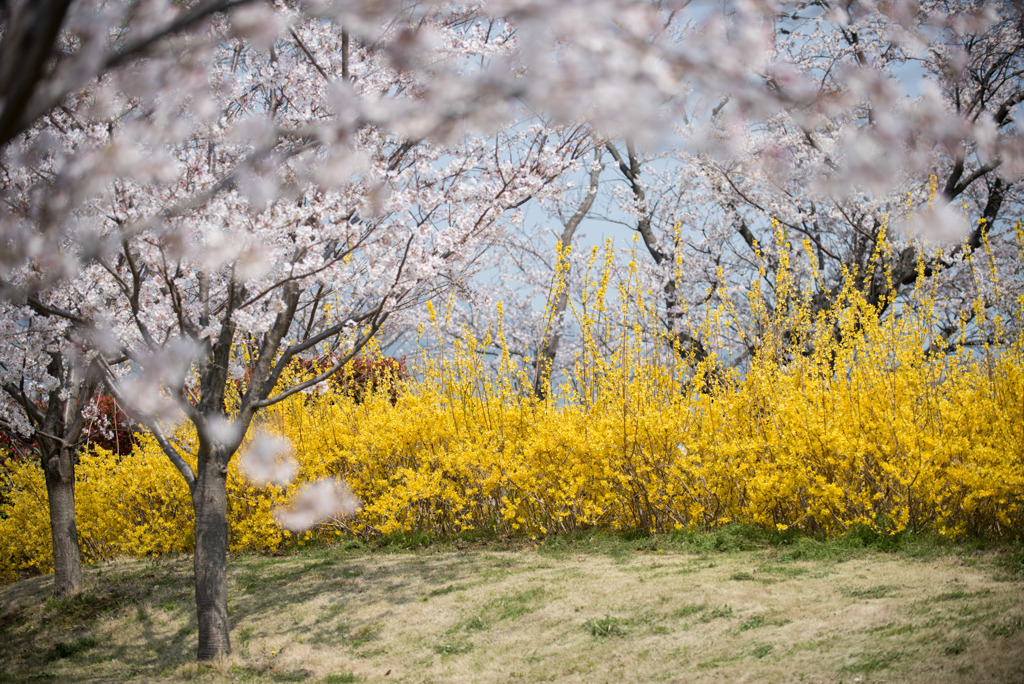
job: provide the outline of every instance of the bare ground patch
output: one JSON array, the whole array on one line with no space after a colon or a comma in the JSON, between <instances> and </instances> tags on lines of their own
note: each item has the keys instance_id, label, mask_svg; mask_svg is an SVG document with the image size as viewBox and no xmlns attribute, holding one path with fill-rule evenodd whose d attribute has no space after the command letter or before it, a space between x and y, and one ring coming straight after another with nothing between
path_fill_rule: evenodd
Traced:
<instances>
[{"instance_id":1,"label":"bare ground patch","mask_svg":"<svg viewBox=\"0 0 1024 684\"><path fill-rule=\"evenodd\" d=\"M88 572L88 593L65 603L46 599L50 578L37 578L1 588L0 679L7 681L172 681L475 682L540 681L583 682L663 681L694 682L1024 682L1024 583L1004 579L985 562L969 565L951 553L924 560L866 551L847 561L804 559L770 550L664 554L653 549L619 553L468 550L439 553L346 553L327 550L306 556L232 559L230 605L234 654L226 662L210 665L194 664L195 631L189 558L108 564Z\"/></svg>"}]
</instances>

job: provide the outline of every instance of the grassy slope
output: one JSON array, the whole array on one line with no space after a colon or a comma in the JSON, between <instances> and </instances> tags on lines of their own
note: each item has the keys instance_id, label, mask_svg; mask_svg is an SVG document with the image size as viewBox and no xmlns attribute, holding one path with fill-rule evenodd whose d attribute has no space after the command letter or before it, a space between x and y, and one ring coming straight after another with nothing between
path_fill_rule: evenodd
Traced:
<instances>
[{"instance_id":1,"label":"grassy slope","mask_svg":"<svg viewBox=\"0 0 1024 684\"><path fill-rule=\"evenodd\" d=\"M889 553L863 547L858 539L822 544L809 540L764 540L740 528L698 537L627 538L598 535L550 538L544 543L453 543L416 550L331 547L283 557L232 558L230 604L234 653L227 662L200 666L193 662L196 635L191 592L191 559L186 557L104 564L87 572L87 593L68 602L46 600L53 579L43 576L0 588L0 681L410 681L485 681L880 682L1024 682L1024 584L1019 547L980 552L911 539ZM1016 561L1016 572L1007 572L1006 558Z\"/></svg>"}]
</instances>

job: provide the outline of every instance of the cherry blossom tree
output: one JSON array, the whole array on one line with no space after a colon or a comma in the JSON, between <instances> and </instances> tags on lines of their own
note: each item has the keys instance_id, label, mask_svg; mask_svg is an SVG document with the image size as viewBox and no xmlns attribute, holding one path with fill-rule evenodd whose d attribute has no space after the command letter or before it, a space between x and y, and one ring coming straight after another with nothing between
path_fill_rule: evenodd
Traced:
<instances>
[{"instance_id":1,"label":"cherry blossom tree","mask_svg":"<svg viewBox=\"0 0 1024 684\"><path fill-rule=\"evenodd\" d=\"M54 555L55 595L65 596L81 590L81 566L74 511L74 467L86 424L95 405L92 399L102 377L92 346L89 323L95 303L89 279L66 280L97 245L87 245L91 231L78 235L64 229L79 201L119 167L117 147L104 148L96 142L110 139L100 131L114 119L95 110L114 109L88 87L94 78L117 72L167 39L179 39L213 16L244 2L209 2L173 16L150 3L96 5L45 1L0 3L0 233L0 306L2 313L0 383L5 401L0 401L0 423L7 434L39 456L46 479ZM152 166L142 162L133 169L143 179ZM189 70L182 59L184 69L168 68L170 78ZM62 282L62 288L46 289L52 282ZM88 109L94 110L89 124L84 121Z\"/></svg>"},{"instance_id":2,"label":"cherry blossom tree","mask_svg":"<svg viewBox=\"0 0 1024 684\"><path fill-rule=\"evenodd\" d=\"M935 2L891 4L884 13L861 3L795 3L774 14L771 65L754 71L770 91L789 91L788 101L756 120L744 115L728 91L691 92L674 114L677 127L670 146L643 145L635 135L606 139L604 146L608 172L592 214L637 236L647 257L651 290L662 293L662 321L678 351L698 363L712 352L703 327L709 313L726 303L738 313L727 334L726 345L737 365L758 349L758 334L745 294L758 279L771 307L780 264L778 250L786 251L799 288L809 293L816 311L833 304L848 274L881 315L899 315L922 276L930 281L940 303L937 335L944 349L987 342L970 302L982 291L989 305L1012 311L1015 304L1004 295L1020 280L1013 213L1020 210L1020 131L1016 121L1022 95L1020 9L1013 4ZM987 283L977 273L999 272L1002 284Z\"/></svg>"},{"instance_id":3,"label":"cherry blossom tree","mask_svg":"<svg viewBox=\"0 0 1024 684\"><path fill-rule=\"evenodd\" d=\"M540 126L480 136L462 114L424 117L412 105L426 96L423 82L396 64L396 50L380 50L319 19L305 20L282 11L258 18L279 32L261 49L234 35L234 24L215 21L211 72L200 92L214 93L219 117L204 121L195 95L179 99L180 115L191 121L180 141L144 150L161 156L161 178L110 173L103 191L72 205L76 231L60 241L63 274L42 273L36 262L10 270L4 281L10 301L23 297L62 330L71 328L93 352L90 368L100 367L108 388L155 436L190 488L196 515L195 569L201 658L219 657L229 651L226 603L226 472L260 409L319 384L351 358L394 316L430 292L460 279L460 274L488 244L501 222L558 176L581 150L571 129L564 134ZM75 110L52 112L47 126L25 133L28 148L57 127L65 155L127 147L140 126L158 125L160 114L125 98L101 127ZM501 29L490 35L459 12L430 17L431 30L454 62L500 54L491 44L509 40ZM67 159L50 150L30 164L10 167L8 179L20 199L32 195L39 167L50 177L60 174ZM291 525L308 525L346 503L337 487L318 487L305 497L305 511L282 516ZM336 359L322 374L282 387L282 376L293 359L319 355ZM277 453L255 441L247 465L253 473L272 470ZM195 426L195 444L177 444L166 424L180 413ZM9 407L32 415L38 400L31 390L11 386L21 403ZM86 313L59 302L79 286L88 289ZM33 206L27 201L10 213L11 221L33 222ZM75 378L52 375L40 383L68 392ZM57 515L58 498L51 497L52 520L66 521L73 536L73 515ZM393 115L388 128L370 122L377 109ZM45 354L69 359L52 338ZM15 360L36 352L24 347L6 349ZM356 106L366 111L338 119L338 110ZM87 110L100 93L80 94ZM228 394L237 386L240 395L229 411ZM191 451L199 466L191 467L181 450ZM386 37L398 29L387 24L378 30ZM25 325L12 313L11 326Z\"/></svg>"},{"instance_id":4,"label":"cherry blossom tree","mask_svg":"<svg viewBox=\"0 0 1024 684\"><path fill-rule=\"evenodd\" d=\"M34 298L24 306L12 307L6 302L0 302L0 328L4 342L4 359L0 361L0 386L7 399L0 403L0 428L10 441L40 459L45 480L52 537L55 597L64 597L77 593L83 587L80 551L75 523L75 468L78 450L94 405L92 399L101 379L98 369L89 362L81 340L76 339L74 325L63 316L51 316L48 309L57 303L46 304ZM79 307L73 297L65 297L68 315Z\"/></svg>"},{"instance_id":5,"label":"cherry blossom tree","mask_svg":"<svg viewBox=\"0 0 1024 684\"><path fill-rule=\"evenodd\" d=\"M386 321L439 287L438 283L459 280L459 268L485 246L494 224L544 182L544 173L560 173L557 152L549 170L539 158L535 167L502 171L492 164L493 147L461 147L451 165L435 164L437 151L421 144L404 152L372 135L366 177L378 176L371 186L351 182L348 192L312 190L291 201L280 200L258 213L240 192L228 192L207 203L203 213L170 235L191 237L184 243L147 230L125 244L120 259L100 260L123 307L112 328L121 331L119 343L142 371L119 380L115 368L108 373L111 391L149 426L190 487L196 512L195 558L201 657L216 657L227 651L226 584L224 575L227 541L225 475L259 410L325 381L376 335ZM189 446L199 464L194 473L178 453L180 448L162 431L162 402L143 412L146 398L168 394L196 428L197 443ZM282 375L294 358L333 357L334 363L312 378L282 387ZM228 410L227 395L235 382L239 388L238 406ZM259 470L258 449L252 449L248 466ZM443 229L434 224L437 214L445 217ZM181 365L169 368L168 360L176 356ZM396 164L396 153L411 157Z\"/></svg>"},{"instance_id":6,"label":"cherry blossom tree","mask_svg":"<svg viewBox=\"0 0 1024 684\"><path fill-rule=\"evenodd\" d=\"M792 244L802 265L813 259L819 272L816 280L805 266L799 279L813 291L815 308L829 307L843 287L844 272L853 274L856 285L881 314L906 295L922 276L938 280L940 297L949 303L942 334L969 343L972 330L960 330L961 313L977 291L969 284L971 255L986 245L986 256L1008 267L1016 253L1012 223L1003 217L1020 208L1018 153L1022 141L1014 117L1024 95L1020 9L988 3L921 3L916 12L892 16L833 8L827 13L794 12L780 19L779 54L796 69L819 78L818 102L832 92L850 92L861 98L860 103L809 117L788 112L765 120L740 142L740 154L730 157L700 156L691 166L698 181L714 198L716 213L729 232L713 237L726 247L714 251L730 274L753 273L759 265L775 268L763 258L779 239ZM899 79L916 90L882 106L874 102L870 88L890 88ZM755 166L745 160L759 157L771 162ZM780 231L769 225L770 218L780 222Z\"/></svg>"},{"instance_id":7,"label":"cherry blossom tree","mask_svg":"<svg viewBox=\"0 0 1024 684\"><path fill-rule=\"evenodd\" d=\"M54 556L55 595L62 596L81 590L81 568L74 513L74 467L92 397L102 377L92 342L90 321L96 311L95 286L78 270L98 245L87 244L95 231L66 230L69 223L76 223L79 203L123 165L107 131L120 115L133 117L147 108L139 99L130 108L109 99L113 84L91 86L91 80L146 54L164 39L180 37L210 17L238 3L209 3L173 18L151 6L87 6L66 2L4 3L0 9L0 173L2 180L0 283L3 312L2 360L0 364L5 401L0 402L0 418L7 430L38 453L46 479ZM143 180L155 167L145 161L133 166L135 174ZM173 78L189 70L182 60L183 69L169 68L166 76ZM107 362L117 363L116 353ZM60 281L60 288L46 287Z\"/></svg>"}]
</instances>

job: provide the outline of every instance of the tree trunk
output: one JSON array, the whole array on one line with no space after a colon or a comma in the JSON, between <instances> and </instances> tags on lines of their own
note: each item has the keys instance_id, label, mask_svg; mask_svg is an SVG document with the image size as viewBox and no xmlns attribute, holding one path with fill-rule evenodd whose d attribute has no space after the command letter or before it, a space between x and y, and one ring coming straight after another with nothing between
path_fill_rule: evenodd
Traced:
<instances>
[{"instance_id":1,"label":"tree trunk","mask_svg":"<svg viewBox=\"0 0 1024 684\"><path fill-rule=\"evenodd\" d=\"M552 321L552 331L539 350L535 364L534 393L537 398L542 401L546 398L550 389L551 375L561 336L562 317L567 307L568 299L567 285L558 295L555 303L550 314Z\"/></svg>"},{"instance_id":2,"label":"tree trunk","mask_svg":"<svg viewBox=\"0 0 1024 684\"><path fill-rule=\"evenodd\" d=\"M557 250L561 256L556 264L555 282L559 288L554 304L550 313L552 330L550 336L542 342L535 365L534 394L540 400L544 400L550 388L550 379L560 340L564 313L567 307L569 296L568 289L569 263L567 249L571 247L574 234L581 222L589 212L597 195L600 176L603 166L601 162L601 148L596 148L593 153L593 163L591 167L589 190L578 208L564 225L563 231L558 241Z\"/></svg>"},{"instance_id":3,"label":"tree trunk","mask_svg":"<svg viewBox=\"0 0 1024 684\"><path fill-rule=\"evenodd\" d=\"M79 544L77 535L74 492L75 483L74 466L74 454L72 450L59 448L57 452L44 460L44 469L48 500L53 551L54 569L54 595L60 599L77 593L82 590L82 573Z\"/></svg>"},{"instance_id":4,"label":"tree trunk","mask_svg":"<svg viewBox=\"0 0 1024 684\"><path fill-rule=\"evenodd\" d=\"M193 496L193 504L195 515L195 544L194 567L199 639L198 660L212 660L224 657L230 653L229 626L227 610L227 582L226 578L228 539L226 480L226 459L217 458L214 453L207 455L201 454Z\"/></svg>"}]
</instances>

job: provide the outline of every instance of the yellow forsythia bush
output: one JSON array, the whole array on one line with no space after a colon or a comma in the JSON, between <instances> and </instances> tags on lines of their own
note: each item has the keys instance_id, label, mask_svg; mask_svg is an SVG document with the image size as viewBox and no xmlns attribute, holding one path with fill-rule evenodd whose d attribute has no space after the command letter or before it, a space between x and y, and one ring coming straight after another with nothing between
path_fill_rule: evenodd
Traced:
<instances>
[{"instance_id":1,"label":"yellow forsythia bush","mask_svg":"<svg viewBox=\"0 0 1024 684\"><path fill-rule=\"evenodd\" d=\"M532 401L502 396L500 387L436 387L427 382L409 389L393 407L385 400L359 406L321 400L309 408L305 421L283 420L279 426L297 445L305 467L318 473L343 475L365 504L351 528L360 534L420 530L441 534L473 529L502 534L555 532L591 527L661 531L713 527L733 520L778 529L793 527L833 535L858 522L888 533L906 529L975 534L1022 531L1024 495L1024 421L1020 404L1024 391L1024 364L1018 349L999 358L990 377L986 367L962 358L891 366L882 348L829 378L810 360L786 371L756 368L729 390L691 396L658 392L645 380L632 380L589 405Z\"/></svg>"},{"instance_id":2,"label":"yellow forsythia bush","mask_svg":"<svg viewBox=\"0 0 1024 684\"><path fill-rule=\"evenodd\" d=\"M187 485L150 435L142 435L139 444L131 453L120 457L99 447L82 453L76 471L76 510L79 539L84 559L88 562L125 556L141 557L192 550L193 541L193 512ZM11 579L24 570L48 571L53 566L45 483L41 468L35 463L25 461L9 465L10 495L0 510L0 577ZM288 535L272 520L271 511L284 497L284 492L276 487L256 488L246 484L235 461L229 470L228 493L231 551L275 551ZM187 439L187 431L180 429L178 437Z\"/></svg>"},{"instance_id":3,"label":"yellow forsythia bush","mask_svg":"<svg viewBox=\"0 0 1024 684\"><path fill-rule=\"evenodd\" d=\"M585 343L575 366L549 400L530 397L530 366L503 355L497 375L486 372L476 350L490 342L465 336L440 359L422 363L420 381L408 387L394 406L380 396L360 405L320 395L294 413L275 412L276 428L293 440L307 470L344 476L365 504L350 530L365 534L423 530L440 535L471 529L500 534L546 533L592 527L657 531L707 528L731 522L833 535L859 524L887 533L931 530L950 535L1020 534L1024 528L1024 340L1003 335L1004 321L975 306L975 324L996 341L975 349L929 352L938 338L932 296L923 291L882 315L849 282L830 309L813 313L809 294L799 291L783 270L775 284L776 308L771 316L755 285L750 295L759 348L742 372L727 369L712 356L700 363L657 355L666 345L649 333L654 312L644 306L647 295L634 280L619 284L615 325L605 325L604 354L594 341L606 312L607 265L588 292L590 311L579 320ZM712 342L731 313L728 303L710 314L703 333ZM1024 297L1019 295L1014 316L1019 331Z\"/></svg>"},{"instance_id":4,"label":"yellow forsythia bush","mask_svg":"<svg viewBox=\"0 0 1024 684\"><path fill-rule=\"evenodd\" d=\"M976 306L972 325L985 328L996 342L951 353L928 351L937 338L933 300L923 291L882 316L849 283L829 310L814 312L808 297L781 271L775 284L775 313L769 314L755 284L747 315L759 349L740 371L723 364L714 351L698 363L677 353L665 355L648 297L631 274L617 289L617 311L607 310L610 257L603 271L586 287L577 317L584 342L575 364L542 401L531 395L531 364L503 355L496 373L486 369L477 350L490 341L468 335L419 364L416 378L395 395L386 385L358 402L340 391L296 395L261 414L259 427L288 437L301 464L297 481L286 490L248 486L232 465L228 481L232 551L274 551L288 539L270 515L300 483L328 476L344 477L363 503L355 519L324 524L319 533L374 535L416 530L441 535L473 530L493 534L540 534L589 528L660 531L709 528L731 522L833 535L860 524L881 532L932 531L950 535L1003 535L1024 533L1024 339L1007 336L1003 329L1020 330L1024 297L1019 297L1014 321L1004 321ZM187 487L153 441L145 437L132 453L121 458L99 450L81 455L76 493L82 546L88 560L189 550L192 522ZM12 466L7 500L0 508L0 574L49 567L49 534L42 475L36 465ZM710 349L734 314L728 303L711 312L701 325ZM180 429L177 440L187 444L192 436Z\"/></svg>"}]
</instances>

